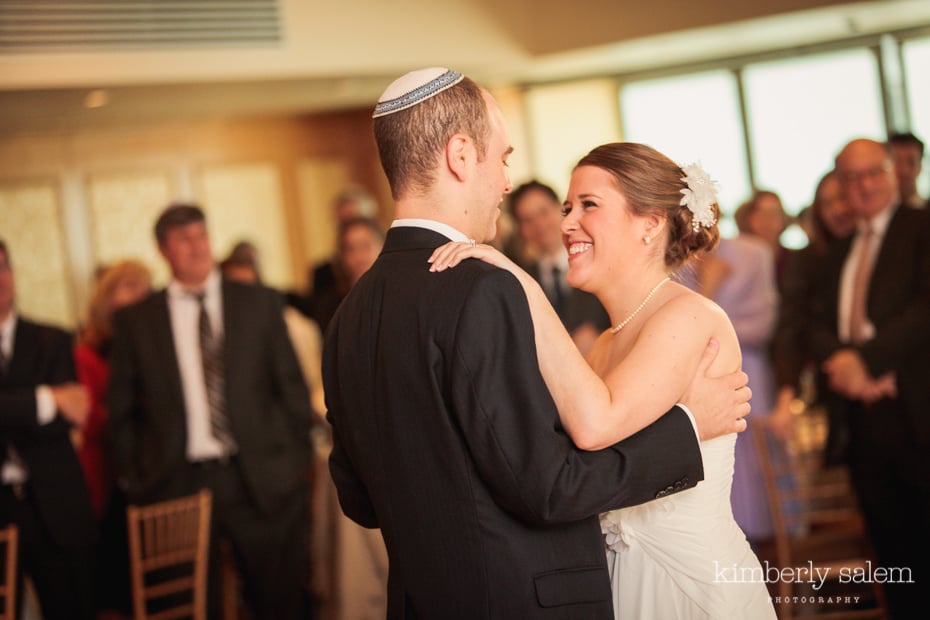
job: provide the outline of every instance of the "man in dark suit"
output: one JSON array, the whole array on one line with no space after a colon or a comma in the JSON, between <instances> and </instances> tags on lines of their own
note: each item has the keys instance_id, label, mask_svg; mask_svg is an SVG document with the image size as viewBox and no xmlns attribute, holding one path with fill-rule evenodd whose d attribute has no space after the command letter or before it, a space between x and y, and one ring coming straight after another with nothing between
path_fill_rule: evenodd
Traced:
<instances>
[{"instance_id":1,"label":"man in dark suit","mask_svg":"<svg viewBox=\"0 0 930 620\"><path fill-rule=\"evenodd\" d=\"M77 383L72 354L72 338L62 330L29 321L17 315L14 307L15 287L10 255L6 243L0 240L0 484L0 525L15 524L20 532L19 572L28 574L36 589L43 617L47 620L94 617L92 570L95 524L82 472L70 439L71 427L85 422L89 409L89 397L84 388Z\"/></svg>"},{"instance_id":2,"label":"man in dark suit","mask_svg":"<svg viewBox=\"0 0 930 620\"><path fill-rule=\"evenodd\" d=\"M836 158L836 168L850 205L860 219L853 238L838 242L828 255L811 329L811 345L827 376L830 392L825 398L831 414L831 446L845 437L852 476L880 565L899 572L885 587L894 617L910 617L923 606L923 588L908 580L924 583L930 575L927 551L930 547L930 458L930 418L927 414L930 389L930 212L901 205L891 154L883 143L861 139L848 143Z\"/></svg>"},{"instance_id":3,"label":"man in dark suit","mask_svg":"<svg viewBox=\"0 0 930 620\"><path fill-rule=\"evenodd\" d=\"M911 132L897 133L890 135L887 142L891 149L895 168L895 172L901 197L901 203L907 206L915 208L926 208L929 201L921 195L917 186L921 174L925 148L924 142Z\"/></svg>"},{"instance_id":4,"label":"man in dark suit","mask_svg":"<svg viewBox=\"0 0 930 620\"><path fill-rule=\"evenodd\" d=\"M611 325L607 313L593 294L572 287L567 283L568 254L562 241L562 206L554 190L545 184L533 180L516 187L510 194L510 210L521 238L525 245L536 250L535 258L525 265L527 272L539 282L564 325L581 351L585 353L601 333Z\"/></svg>"},{"instance_id":5,"label":"man in dark suit","mask_svg":"<svg viewBox=\"0 0 930 620\"><path fill-rule=\"evenodd\" d=\"M509 273L477 261L467 261L449 272L429 273L427 260L435 248L450 240L493 239L502 196L511 189L505 166L511 149L501 111L489 93L457 72L435 67L409 73L388 87L375 110L375 136L396 204L397 219L388 233L382 255L346 297L330 328L324 350L324 384L334 443L329 465L344 513L366 527L381 527L390 558L388 613L389 618L612 618L609 577L596 513L690 488L703 477L695 428L679 407L635 438L600 453L578 451L564 432L537 365L531 316L522 288ZM749 411L745 403L714 420L720 429L745 428L736 411ZM728 388L732 397L736 386L716 384L711 391L719 399Z\"/></svg>"},{"instance_id":6,"label":"man in dark suit","mask_svg":"<svg viewBox=\"0 0 930 620\"><path fill-rule=\"evenodd\" d=\"M165 210L154 227L160 251L171 268L172 280L167 288L117 314L111 366L110 419L115 465L131 502L146 503L177 497L208 487L213 493L213 529L209 597L212 618L220 607L217 537L230 541L244 582L244 593L257 618L302 618L308 581L307 533L307 476L311 462L309 397L284 324L280 296L268 288L224 281L214 265L203 212L195 205L174 205Z\"/></svg>"}]
</instances>

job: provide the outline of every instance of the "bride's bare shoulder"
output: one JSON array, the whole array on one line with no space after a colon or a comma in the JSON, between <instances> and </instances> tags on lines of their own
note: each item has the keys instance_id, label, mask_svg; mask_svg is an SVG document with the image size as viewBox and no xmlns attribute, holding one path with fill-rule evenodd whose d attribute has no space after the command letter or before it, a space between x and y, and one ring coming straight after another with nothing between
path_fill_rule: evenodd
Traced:
<instances>
[{"instance_id":1,"label":"bride's bare shoulder","mask_svg":"<svg viewBox=\"0 0 930 620\"><path fill-rule=\"evenodd\" d=\"M724 357L737 360L741 357L737 336L729 318L723 309L712 300L684 286L676 285L676 294L667 301L659 311L664 315L665 325L673 324L678 326L689 325L694 332L704 338L716 337L721 343L721 352L725 353Z\"/></svg>"},{"instance_id":2,"label":"bride's bare shoulder","mask_svg":"<svg viewBox=\"0 0 930 620\"><path fill-rule=\"evenodd\" d=\"M722 322L730 323L724 311L714 301L682 285L676 283L672 292L668 299L656 313L665 315L666 320L687 320L691 322L697 322L708 327L714 326Z\"/></svg>"}]
</instances>

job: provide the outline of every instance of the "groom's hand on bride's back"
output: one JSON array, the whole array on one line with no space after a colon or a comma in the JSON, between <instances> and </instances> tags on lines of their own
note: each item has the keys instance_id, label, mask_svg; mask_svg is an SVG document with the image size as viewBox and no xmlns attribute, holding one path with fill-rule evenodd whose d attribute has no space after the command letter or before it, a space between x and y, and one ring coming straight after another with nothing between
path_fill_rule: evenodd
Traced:
<instances>
[{"instance_id":1,"label":"groom's hand on bride's back","mask_svg":"<svg viewBox=\"0 0 930 620\"><path fill-rule=\"evenodd\" d=\"M748 377L742 370L718 377L709 377L707 371L719 352L719 342L712 338L705 349L695 375L681 401L692 413L697 424L700 439L705 440L731 433L744 431L748 425L744 417L750 413L751 390L748 386Z\"/></svg>"}]
</instances>

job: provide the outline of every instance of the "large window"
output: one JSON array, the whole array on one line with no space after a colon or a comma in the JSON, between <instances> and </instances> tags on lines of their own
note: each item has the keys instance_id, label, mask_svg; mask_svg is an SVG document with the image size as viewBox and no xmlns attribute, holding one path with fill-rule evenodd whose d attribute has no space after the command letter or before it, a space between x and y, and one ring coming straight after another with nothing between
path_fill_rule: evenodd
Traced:
<instances>
[{"instance_id":1,"label":"large window","mask_svg":"<svg viewBox=\"0 0 930 620\"><path fill-rule=\"evenodd\" d=\"M833 158L845 143L858 136L882 140L885 134L877 60L869 49L855 50L775 61L746 66L743 73L748 128L757 187L774 191L780 195L786 210L793 215L810 203L816 183L822 175L833 167Z\"/></svg>"},{"instance_id":2,"label":"large window","mask_svg":"<svg viewBox=\"0 0 930 620\"><path fill-rule=\"evenodd\" d=\"M719 184L721 208L729 215L750 192L737 87L734 75L727 71L715 71L685 76L632 83L622 88L620 97L624 140L645 143L657 149L682 165L699 162ZM725 233L733 233L732 220L727 219L721 223Z\"/></svg>"},{"instance_id":3,"label":"large window","mask_svg":"<svg viewBox=\"0 0 930 620\"><path fill-rule=\"evenodd\" d=\"M930 73L930 37L904 42L902 52L908 95L908 100L913 132L919 136L926 144L930 144L930 82L927 78ZM917 184L923 196L930 196L930 168L927 164L927 158L925 154L924 170Z\"/></svg>"},{"instance_id":4,"label":"large window","mask_svg":"<svg viewBox=\"0 0 930 620\"><path fill-rule=\"evenodd\" d=\"M679 162L700 161L721 184L721 206L728 215L757 188L778 192L787 212L793 216L810 204L818 180L833 167L834 157L849 140L860 137L884 140L889 129L886 123L903 124L902 110L909 110L910 129L930 145L930 80L930 37L902 41L899 54L882 54L883 67L879 65L878 38L873 44L773 60L747 61L731 69L690 73L625 83L619 91L624 139L649 143ZM792 226L781 239L788 247L799 247L807 241L798 226ZM886 76L903 75L903 88L886 88L882 81L882 67ZM924 195L930 195L930 166L926 166L918 185ZM732 221L722 221L723 235L734 235ZM884 107L886 100L892 108L888 115Z\"/></svg>"}]
</instances>

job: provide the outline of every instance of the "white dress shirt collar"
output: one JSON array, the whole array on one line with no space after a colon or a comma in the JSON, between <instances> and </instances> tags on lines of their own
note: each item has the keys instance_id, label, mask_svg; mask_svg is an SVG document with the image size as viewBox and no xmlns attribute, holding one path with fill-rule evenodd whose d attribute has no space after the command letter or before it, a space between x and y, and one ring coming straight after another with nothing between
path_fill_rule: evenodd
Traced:
<instances>
[{"instance_id":1,"label":"white dress shirt collar","mask_svg":"<svg viewBox=\"0 0 930 620\"><path fill-rule=\"evenodd\" d=\"M857 227L858 234L862 234L865 229L870 228L876 239L883 239L892 218L899 207L893 206L882 211L876 215L869 221L863 219L858 222Z\"/></svg>"},{"instance_id":2,"label":"white dress shirt collar","mask_svg":"<svg viewBox=\"0 0 930 620\"><path fill-rule=\"evenodd\" d=\"M7 360L11 359L13 350L16 326L18 318L15 310L11 310L10 314L0 325L0 346L2 346L2 351L3 355Z\"/></svg>"},{"instance_id":3,"label":"white dress shirt collar","mask_svg":"<svg viewBox=\"0 0 930 620\"><path fill-rule=\"evenodd\" d=\"M187 296L195 296L199 293L204 293L205 299L218 298L221 292L221 277L218 269L213 269L208 276L204 283L201 291L193 290L185 286L175 279L171 280L167 287L168 298L175 299Z\"/></svg>"},{"instance_id":4,"label":"white dress shirt collar","mask_svg":"<svg viewBox=\"0 0 930 620\"><path fill-rule=\"evenodd\" d=\"M415 227L428 229L443 235L453 241L464 242L468 242L470 238L453 227L438 221L418 218L402 218L396 220L391 224L391 228L408 227Z\"/></svg>"}]
</instances>

